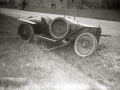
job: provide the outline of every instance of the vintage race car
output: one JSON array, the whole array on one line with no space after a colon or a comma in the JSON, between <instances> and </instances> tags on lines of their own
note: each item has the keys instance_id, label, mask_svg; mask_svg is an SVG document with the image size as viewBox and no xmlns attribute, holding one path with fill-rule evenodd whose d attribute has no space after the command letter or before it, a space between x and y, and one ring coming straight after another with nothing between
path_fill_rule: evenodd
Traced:
<instances>
[{"instance_id":1,"label":"vintage race car","mask_svg":"<svg viewBox=\"0 0 120 90\"><path fill-rule=\"evenodd\" d=\"M73 19L72 19L68 17L57 17L52 19L48 16L43 16L45 17L30 17L26 19L18 19L23 22L22 23L19 27L18 30L18 34L20 38L27 42L31 41L32 40L34 36L44 39L48 40L55 43L60 42L63 44L61 45L56 46L58 47L53 47L48 50L50 50L67 45L68 44L72 41L74 41L74 49L77 54L82 57L85 57L90 55L97 49L97 45L98 45L101 33L101 28L99 27L93 26L82 24Z\"/></svg>"}]
</instances>

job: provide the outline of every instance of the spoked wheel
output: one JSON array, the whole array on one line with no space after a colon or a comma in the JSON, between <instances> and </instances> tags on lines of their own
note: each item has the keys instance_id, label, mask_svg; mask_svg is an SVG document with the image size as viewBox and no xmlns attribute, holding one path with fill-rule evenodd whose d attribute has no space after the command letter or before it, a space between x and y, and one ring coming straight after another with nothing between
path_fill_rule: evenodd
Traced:
<instances>
[{"instance_id":1,"label":"spoked wheel","mask_svg":"<svg viewBox=\"0 0 120 90\"><path fill-rule=\"evenodd\" d=\"M24 23L20 25L18 30L18 34L20 37L22 39L27 42L30 42L32 39L34 35L34 29L33 28L30 24Z\"/></svg>"},{"instance_id":2,"label":"spoked wheel","mask_svg":"<svg viewBox=\"0 0 120 90\"><path fill-rule=\"evenodd\" d=\"M95 36L93 34L89 33L84 33L80 35L79 35L76 40L74 46L75 51L79 56L84 57L91 55L96 49L97 47L97 40Z\"/></svg>"}]
</instances>

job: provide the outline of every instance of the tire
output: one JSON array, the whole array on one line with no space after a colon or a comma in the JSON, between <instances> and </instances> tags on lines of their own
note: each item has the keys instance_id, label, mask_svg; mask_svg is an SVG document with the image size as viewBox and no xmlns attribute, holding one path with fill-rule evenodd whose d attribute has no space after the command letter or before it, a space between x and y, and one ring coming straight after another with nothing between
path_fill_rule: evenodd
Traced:
<instances>
[{"instance_id":1,"label":"tire","mask_svg":"<svg viewBox=\"0 0 120 90\"><path fill-rule=\"evenodd\" d=\"M94 51L95 53L95 51L97 47L97 40L95 36L91 33L81 33L83 34L79 35L75 41L74 47L76 54L82 57L85 57L91 55Z\"/></svg>"},{"instance_id":2,"label":"tire","mask_svg":"<svg viewBox=\"0 0 120 90\"><path fill-rule=\"evenodd\" d=\"M20 38L26 42L30 42L33 38L34 34L34 30L32 26L31 25L27 23L24 23L20 25L18 29L18 34Z\"/></svg>"}]
</instances>

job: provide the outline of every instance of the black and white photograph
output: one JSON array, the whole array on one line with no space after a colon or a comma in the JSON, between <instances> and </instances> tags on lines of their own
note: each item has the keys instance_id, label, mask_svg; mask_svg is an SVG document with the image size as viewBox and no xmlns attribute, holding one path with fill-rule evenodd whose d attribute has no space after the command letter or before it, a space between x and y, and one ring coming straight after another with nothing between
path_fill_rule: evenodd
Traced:
<instances>
[{"instance_id":1,"label":"black and white photograph","mask_svg":"<svg viewBox=\"0 0 120 90\"><path fill-rule=\"evenodd\" d=\"M0 90L120 90L120 0L0 0Z\"/></svg>"}]
</instances>

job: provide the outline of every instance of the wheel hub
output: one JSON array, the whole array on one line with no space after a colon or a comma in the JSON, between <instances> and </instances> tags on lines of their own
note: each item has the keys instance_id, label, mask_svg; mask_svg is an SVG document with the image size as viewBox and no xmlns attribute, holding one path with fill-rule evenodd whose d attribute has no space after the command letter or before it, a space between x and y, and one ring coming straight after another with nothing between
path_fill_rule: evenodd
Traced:
<instances>
[{"instance_id":1,"label":"wheel hub","mask_svg":"<svg viewBox=\"0 0 120 90\"><path fill-rule=\"evenodd\" d=\"M88 42L83 42L82 46L83 48L87 48L88 44Z\"/></svg>"},{"instance_id":2,"label":"wheel hub","mask_svg":"<svg viewBox=\"0 0 120 90\"><path fill-rule=\"evenodd\" d=\"M24 29L23 34L27 34L27 30L25 30Z\"/></svg>"}]
</instances>

